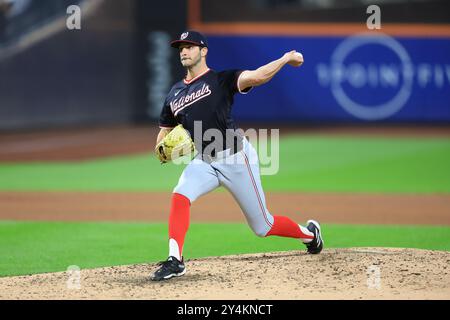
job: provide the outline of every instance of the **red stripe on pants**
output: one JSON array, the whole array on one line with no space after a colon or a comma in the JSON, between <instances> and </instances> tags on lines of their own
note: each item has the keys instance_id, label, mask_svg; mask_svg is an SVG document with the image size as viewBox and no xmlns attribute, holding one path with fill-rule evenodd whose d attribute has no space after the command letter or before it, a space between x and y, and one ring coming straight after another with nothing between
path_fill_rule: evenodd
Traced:
<instances>
[{"instance_id":1,"label":"red stripe on pants","mask_svg":"<svg viewBox=\"0 0 450 320\"><path fill-rule=\"evenodd\" d=\"M253 176L249 162L249 161L245 152L241 151L244 157L244 159L246 163L247 169L249 173L255 192L256 193L260 208L263 216L265 220L269 227L272 227L272 225L268 219L266 213L265 208L261 199L255 180Z\"/></svg>"}]
</instances>

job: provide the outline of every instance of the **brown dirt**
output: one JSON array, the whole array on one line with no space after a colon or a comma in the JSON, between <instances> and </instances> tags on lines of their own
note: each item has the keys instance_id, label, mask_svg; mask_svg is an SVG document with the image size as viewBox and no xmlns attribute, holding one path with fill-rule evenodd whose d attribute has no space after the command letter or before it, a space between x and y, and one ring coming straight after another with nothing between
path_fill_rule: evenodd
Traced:
<instances>
[{"instance_id":1,"label":"brown dirt","mask_svg":"<svg viewBox=\"0 0 450 320\"><path fill-rule=\"evenodd\" d=\"M437 195L342 194L298 193L272 193L266 194L269 211L277 215L286 215L301 223L310 218L329 223L382 224L411 224L450 225L450 195L443 194ZM39 192L0 192L0 219L7 220L47 220L72 221L167 221L171 196L169 192L161 193L97 193ZM213 192L197 200L192 206L191 215L192 221L215 222L219 221L228 222L246 222L237 204L228 192Z\"/></svg>"},{"instance_id":2,"label":"brown dirt","mask_svg":"<svg viewBox=\"0 0 450 320\"><path fill-rule=\"evenodd\" d=\"M0 162L57 161L71 161L86 160L104 157L149 152L153 150L156 137L159 129L154 126L110 126L112 127L88 128L79 128L52 130L47 130L13 133L4 133L0 134Z\"/></svg>"},{"instance_id":3,"label":"brown dirt","mask_svg":"<svg viewBox=\"0 0 450 320\"><path fill-rule=\"evenodd\" d=\"M450 252L409 249L363 248L325 250L319 255L308 255L303 252L297 251L202 258L186 261L187 272L185 276L163 282L152 282L148 280L149 274L156 268L156 264L144 264L84 270L80 272L80 289L68 286L69 273L65 272L14 277L0 278L0 299L182 299L191 300L202 299L206 300L251 299L284 299L288 300L311 299L450 299L450 274L449 270ZM373 268L379 268L380 281L376 282L376 273Z\"/></svg>"}]
</instances>

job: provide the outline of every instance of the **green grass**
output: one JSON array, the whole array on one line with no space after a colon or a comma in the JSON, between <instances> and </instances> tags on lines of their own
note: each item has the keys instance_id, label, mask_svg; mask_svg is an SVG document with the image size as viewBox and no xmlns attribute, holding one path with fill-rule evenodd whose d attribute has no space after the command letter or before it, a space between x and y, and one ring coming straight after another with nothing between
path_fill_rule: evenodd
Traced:
<instances>
[{"instance_id":1,"label":"green grass","mask_svg":"<svg viewBox=\"0 0 450 320\"><path fill-rule=\"evenodd\" d=\"M0 276L21 275L48 272L65 271L69 265L78 265L81 269L98 267L159 261L167 257L167 224L129 223L93 223L79 222L75 223L59 222L0 222L0 237L1 241L0 252ZM434 226L328 225L324 224L323 231L326 247L359 247L364 246L399 247L409 247L450 251L450 227ZM261 238L255 237L246 224L197 224L193 223L186 238L185 251L186 258L193 258L234 254L294 250L303 249L298 240L278 237Z\"/></svg>"},{"instance_id":2,"label":"green grass","mask_svg":"<svg viewBox=\"0 0 450 320\"><path fill-rule=\"evenodd\" d=\"M150 191L165 190L171 190L176 184L184 167L171 164L161 165L152 154L117 157L82 162L44 163L0 164L0 190L15 191L23 191L27 190L34 191L137 191L146 190Z\"/></svg>"},{"instance_id":3,"label":"green grass","mask_svg":"<svg viewBox=\"0 0 450 320\"><path fill-rule=\"evenodd\" d=\"M307 138L291 137L282 140L280 156L281 160L280 175L263 177L263 182L269 185L271 190L278 190L332 192L384 192L419 193L450 192L450 139L438 139L432 140L356 138L331 138L311 137ZM288 159L299 159L294 161Z\"/></svg>"},{"instance_id":4,"label":"green grass","mask_svg":"<svg viewBox=\"0 0 450 320\"><path fill-rule=\"evenodd\" d=\"M262 176L265 191L307 191L330 192L443 193L450 193L450 139L365 138L351 137L293 136L281 138L280 149L280 162L278 175ZM104 159L83 162L63 163L24 163L20 164L6 163L0 164L0 190L11 191L171 191L176 184L184 166L176 166L172 164L160 165L152 154L139 155Z\"/></svg>"}]
</instances>

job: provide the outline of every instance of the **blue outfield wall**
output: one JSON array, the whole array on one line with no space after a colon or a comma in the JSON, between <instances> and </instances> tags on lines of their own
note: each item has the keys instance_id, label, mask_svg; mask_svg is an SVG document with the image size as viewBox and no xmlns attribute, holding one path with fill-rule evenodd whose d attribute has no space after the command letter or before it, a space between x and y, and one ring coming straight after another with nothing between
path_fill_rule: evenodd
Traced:
<instances>
[{"instance_id":1,"label":"blue outfield wall","mask_svg":"<svg viewBox=\"0 0 450 320\"><path fill-rule=\"evenodd\" d=\"M304 54L305 64L299 68L285 67L269 84L253 89L248 95L236 97L233 113L237 120L280 121L372 122L450 122L450 38L393 38L385 35L361 34L353 36L339 37L237 36L208 36L209 46L208 65L217 70L235 68L254 69L282 56L284 52L294 49Z\"/></svg>"}]
</instances>

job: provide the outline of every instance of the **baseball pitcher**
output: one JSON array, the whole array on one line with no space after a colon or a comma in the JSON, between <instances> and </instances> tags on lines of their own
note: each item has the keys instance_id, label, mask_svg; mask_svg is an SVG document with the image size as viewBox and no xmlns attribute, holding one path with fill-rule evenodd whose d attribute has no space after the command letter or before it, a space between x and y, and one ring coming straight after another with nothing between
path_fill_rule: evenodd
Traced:
<instances>
[{"instance_id":1,"label":"baseball pitcher","mask_svg":"<svg viewBox=\"0 0 450 320\"><path fill-rule=\"evenodd\" d=\"M199 197L212 191L222 185L231 193L238 203L249 225L258 237L278 236L296 238L302 241L310 254L319 254L324 246L319 223L313 220L307 221L306 227L299 225L286 216L273 215L268 211L260 178L258 154L247 139L239 133L231 116L234 94L246 94L254 87L267 83L286 65L298 67L303 63L303 56L294 50L286 53L280 58L254 70L229 70L218 72L207 67L208 42L204 35L195 31L186 31L176 40L171 42L171 46L178 49L181 63L186 70L185 78L173 86L167 96L161 112L159 123L161 129L158 135L155 151L162 164L194 151L195 156L186 167L173 191L169 219L169 258L161 263L158 269L152 274L151 279L157 281L185 275L186 269L183 259L183 248L185 236L188 230L190 217L190 206ZM221 133L222 139L212 139L208 130Z\"/></svg>"}]
</instances>

